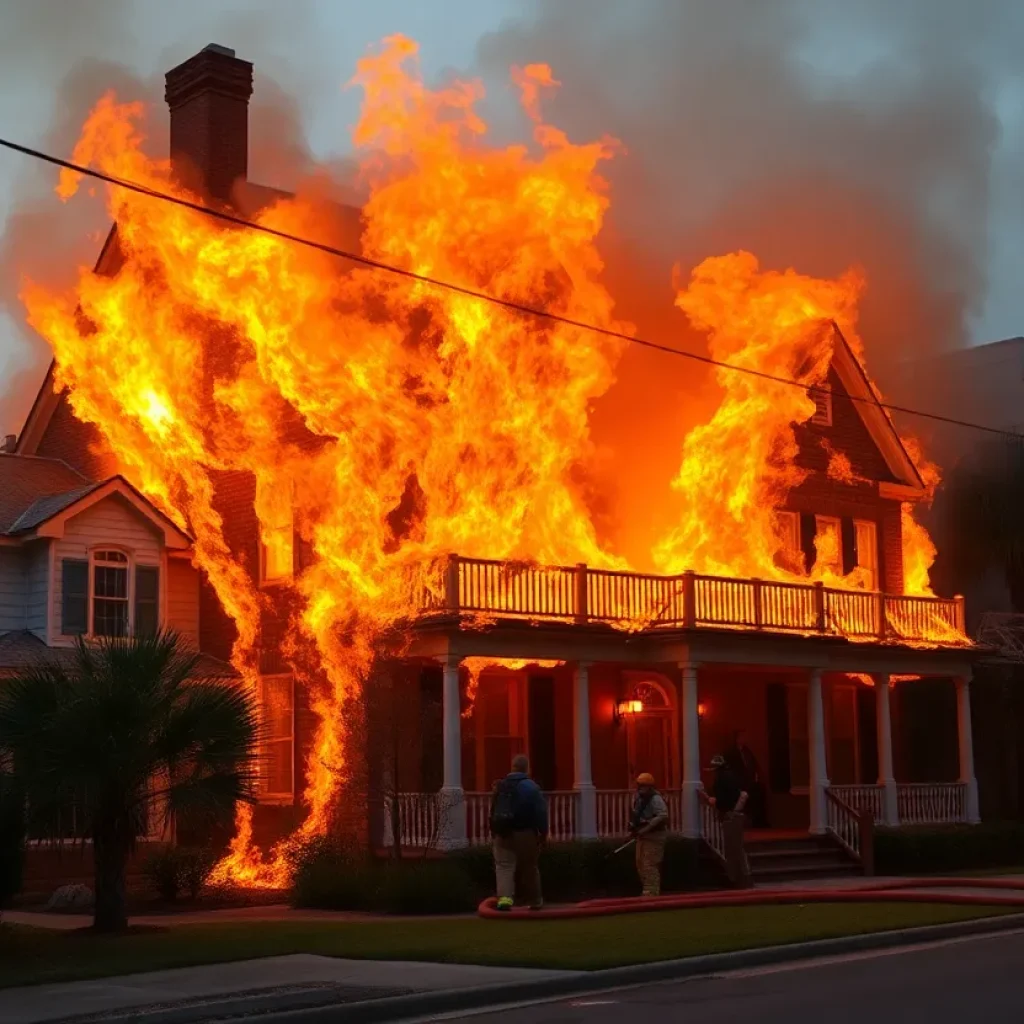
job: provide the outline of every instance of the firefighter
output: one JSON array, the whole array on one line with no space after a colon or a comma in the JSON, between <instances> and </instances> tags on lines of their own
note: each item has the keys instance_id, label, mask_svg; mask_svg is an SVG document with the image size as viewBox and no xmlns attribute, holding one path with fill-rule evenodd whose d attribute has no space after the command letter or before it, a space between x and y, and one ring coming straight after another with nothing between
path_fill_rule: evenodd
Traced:
<instances>
[{"instance_id":1,"label":"firefighter","mask_svg":"<svg viewBox=\"0 0 1024 1024\"><path fill-rule=\"evenodd\" d=\"M630 834L636 839L636 864L642 887L642 896L659 896L661 884L661 871L668 831L668 809L664 799L656 789L654 777L645 771L636 778L637 791L632 810L630 824Z\"/></svg>"}]
</instances>

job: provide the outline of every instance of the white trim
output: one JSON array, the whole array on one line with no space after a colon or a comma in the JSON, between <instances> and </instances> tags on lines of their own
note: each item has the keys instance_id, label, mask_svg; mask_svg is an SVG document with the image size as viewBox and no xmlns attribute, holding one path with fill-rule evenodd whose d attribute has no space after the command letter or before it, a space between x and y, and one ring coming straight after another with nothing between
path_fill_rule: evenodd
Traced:
<instances>
[{"instance_id":1,"label":"white trim","mask_svg":"<svg viewBox=\"0 0 1024 1024\"><path fill-rule=\"evenodd\" d=\"M876 591L881 591L880 566L879 531L878 525L875 521L855 518L853 521L854 527L856 568L870 569L874 572L873 584L869 589ZM861 548L859 532L861 528L866 528L871 532L873 555L873 566L866 566L861 559Z\"/></svg>"},{"instance_id":2,"label":"white trim","mask_svg":"<svg viewBox=\"0 0 1024 1024\"><path fill-rule=\"evenodd\" d=\"M833 367L875 443L878 447L889 469L906 491L907 496L902 500L918 500L925 496L926 489L919 473L886 411L881 405L878 396L857 359L837 325L833 324L836 341L833 348Z\"/></svg>"},{"instance_id":3,"label":"white trim","mask_svg":"<svg viewBox=\"0 0 1024 1024\"><path fill-rule=\"evenodd\" d=\"M189 549L192 543L190 538L132 488L121 477L115 477L91 491L39 525L36 529L27 535L31 537L63 538L67 522L102 500L115 494L130 504L136 511L150 522L163 536L165 547L182 550Z\"/></svg>"},{"instance_id":4,"label":"white trim","mask_svg":"<svg viewBox=\"0 0 1024 1024\"><path fill-rule=\"evenodd\" d=\"M921 499L922 494L920 489L903 484L880 481L878 484L878 492L880 497L891 500L901 501L916 501Z\"/></svg>"}]
</instances>

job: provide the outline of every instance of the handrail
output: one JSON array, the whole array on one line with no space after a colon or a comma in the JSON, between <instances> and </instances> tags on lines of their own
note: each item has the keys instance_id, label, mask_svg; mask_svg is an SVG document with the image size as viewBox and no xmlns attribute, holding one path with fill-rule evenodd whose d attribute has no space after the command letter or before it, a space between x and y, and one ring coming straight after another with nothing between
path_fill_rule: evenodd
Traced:
<instances>
[{"instance_id":1,"label":"handrail","mask_svg":"<svg viewBox=\"0 0 1024 1024\"><path fill-rule=\"evenodd\" d=\"M428 589L420 603L421 614L479 614L583 624L602 623L635 630L721 628L752 631L832 635L883 641L927 641L937 644L969 645L970 641L963 629L964 616L963 597L951 599L887 594L876 591L824 587L823 583L741 578L685 572L671 577L586 566L552 566L449 555L439 587Z\"/></svg>"},{"instance_id":2,"label":"handrail","mask_svg":"<svg viewBox=\"0 0 1024 1024\"><path fill-rule=\"evenodd\" d=\"M825 789L827 834L834 838L844 850L861 864L865 875L874 875L874 815L869 809L857 810L840 797L830 787Z\"/></svg>"},{"instance_id":3,"label":"handrail","mask_svg":"<svg viewBox=\"0 0 1024 1024\"><path fill-rule=\"evenodd\" d=\"M698 794L701 822L701 837L712 852L723 864L727 863L726 858L724 833L717 810L711 800L703 789L699 789Z\"/></svg>"}]
</instances>

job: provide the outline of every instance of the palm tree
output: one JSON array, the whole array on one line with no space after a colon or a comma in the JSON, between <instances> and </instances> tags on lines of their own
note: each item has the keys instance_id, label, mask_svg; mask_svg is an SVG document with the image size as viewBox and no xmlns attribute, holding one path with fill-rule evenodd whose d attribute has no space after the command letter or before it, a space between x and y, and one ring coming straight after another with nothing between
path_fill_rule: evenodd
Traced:
<instances>
[{"instance_id":1,"label":"palm tree","mask_svg":"<svg viewBox=\"0 0 1024 1024\"><path fill-rule=\"evenodd\" d=\"M46 820L73 805L83 823L80 836L93 842L95 877L95 930L114 931L127 927L125 868L136 839L154 815L164 815L166 825L182 814L212 820L231 814L237 800L252 799L256 778L257 708L242 686L200 675L200 656L173 632L154 635L78 642L70 660L52 656L0 685L0 761L6 753L30 809L30 820Z\"/></svg>"}]
</instances>

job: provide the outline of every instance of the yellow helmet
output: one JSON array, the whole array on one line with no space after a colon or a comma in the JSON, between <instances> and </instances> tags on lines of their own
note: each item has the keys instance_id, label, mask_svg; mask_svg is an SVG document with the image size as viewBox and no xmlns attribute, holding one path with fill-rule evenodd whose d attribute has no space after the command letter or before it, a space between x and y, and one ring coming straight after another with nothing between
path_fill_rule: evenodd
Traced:
<instances>
[{"instance_id":1,"label":"yellow helmet","mask_svg":"<svg viewBox=\"0 0 1024 1024\"><path fill-rule=\"evenodd\" d=\"M655 782L654 776L651 773L643 772L636 777L636 786L654 786Z\"/></svg>"}]
</instances>

